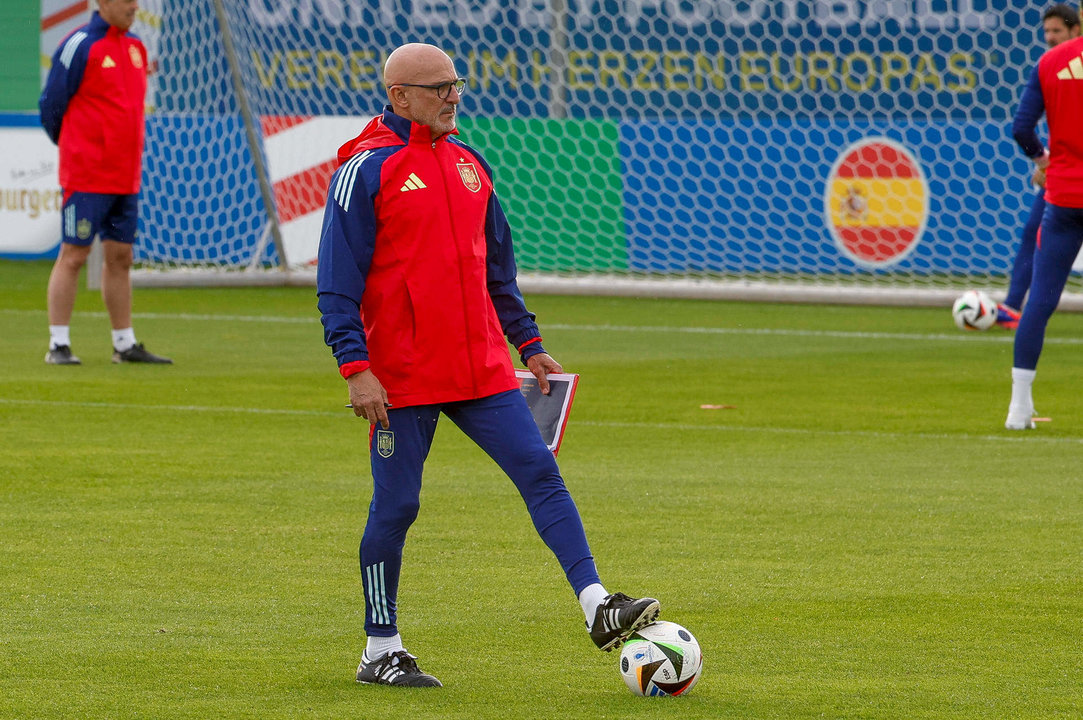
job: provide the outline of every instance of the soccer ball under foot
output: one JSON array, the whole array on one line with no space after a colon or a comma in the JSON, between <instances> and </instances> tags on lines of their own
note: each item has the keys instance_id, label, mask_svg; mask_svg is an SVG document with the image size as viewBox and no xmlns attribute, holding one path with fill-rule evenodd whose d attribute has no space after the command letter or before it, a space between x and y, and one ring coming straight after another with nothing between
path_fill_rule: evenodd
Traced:
<instances>
[{"instance_id":1,"label":"soccer ball under foot","mask_svg":"<svg viewBox=\"0 0 1083 720\"><path fill-rule=\"evenodd\" d=\"M995 324L997 317L997 304L987 293L977 290L967 290L953 304L952 313L955 324L960 330L988 330Z\"/></svg>"},{"instance_id":2,"label":"soccer ball under foot","mask_svg":"<svg viewBox=\"0 0 1083 720\"><path fill-rule=\"evenodd\" d=\"M620 660L620 668L622 676L630 690L638 696L651 696L682 695L690 691L702 674L703 660L699 644L689 631L674 622L658 621L635 631L627 640L622 649Z\"/></svg>"}]
</instances>

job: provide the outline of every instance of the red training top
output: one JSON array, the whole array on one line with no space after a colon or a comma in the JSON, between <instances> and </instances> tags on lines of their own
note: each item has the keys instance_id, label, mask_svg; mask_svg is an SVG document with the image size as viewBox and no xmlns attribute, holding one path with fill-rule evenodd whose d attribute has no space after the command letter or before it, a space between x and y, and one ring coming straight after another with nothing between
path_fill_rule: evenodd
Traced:
<instances>
[{"instance_id":1,"label":"red training top","mask_svg":"<svg viewBox=\"0 0 1083 720\"><path fill-rule=\"evenodd\" d=\"M1055 205L1066 207L1083 208L1083 36L1061 44L1047 51L1039 62L1039 74L1050 134L1050 164L1046 173L1046 199Z\"/></svg>"},{"instance_id":2,"label":"red training top","mask_svg":"<svg viewBox=\"0 0 1083 720\"><path fill-rule=\"evenodd\" d=\"M448 134L433 141L429 128L387 112L370 122L359 137L345 144L339 152L340 167L332 179L319 252L317 287L327 343L333 348L344 377L370 367L396 407L470 400L517 388L505 337L518 349L523 360L543 350L534 316L527 311L517 286L510 228L494 193L490 169L478 153Z\"/></svg>"},{"instance_id":3,"label":"red training top","mask_svg":"<svg viewBox=\"0 0 1083 720\"><path fill-rule=\"evenodd\" d=\"M96 11L90 22L65 38L55 52L49 76L39 102L42 124L51 139L59 145L59 180L63 190L107 194L134 194L139 192L144 134L144 108L147 85L147 55L145 47L137 37L107 23Z\"/></svg>"}]
</instances>

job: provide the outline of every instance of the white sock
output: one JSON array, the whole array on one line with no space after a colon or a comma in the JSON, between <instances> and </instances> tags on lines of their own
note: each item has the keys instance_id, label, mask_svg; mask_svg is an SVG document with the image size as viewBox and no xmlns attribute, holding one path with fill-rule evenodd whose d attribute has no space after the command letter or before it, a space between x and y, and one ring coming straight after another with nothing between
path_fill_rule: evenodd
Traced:
<instances>
[{"instance_id":1,"label":"white sock","mask_svg":"<svg viewBox=\"0 0 1083 720\"><path fill-rule=\"evenodd\" d=\"M603 586L599 583L595 583L586 587L579 593L578 598L586 618L588 629L592 627L595 617L597 609L609 594Z\"/></svg>"},{"instance_id":2,"label":"white sock","mask_svg":"<svg viewBox=\"0 0 1083 720\"><path fill-rule=\"evenodd\" d=\"M136 340L133 328L126 328L118 330L112 330L112 341L114 349L121 352L128 350L136 344Z\"/></svg>"},{"instance_id":3,"label":"white sock","mask_svg":"<svg viewBox=\"0 0 1083 720\"><path fill-rule=\"evenodd\" d=\"M386 654L399 651L404 649L400 633L390 637L379 637L369 636L364 654L366 660L370 662L375 660Z\"/></svg>"},{"instance_id":4,"label":"white sock","mask_svg":"<svg viewBox=\"0 0 1083 720\"><path fill-rule=\"evenodd\" d=\"M50 350L54 349L59 346L71 346L70 335L70 326L66 325L49 325L50 343Z\"/></svg>"},{"instance_id":5,"label":"white sock","mask_svg":"<svg viewBox=\"0 0 1083 720\"><path fill-rule=\"evenodd\" d=\"M1031 370L1013 367L1012 370L1012 390L1011 407L1029 408L1033 411L1032 391L1032 387L1036 374L1036 370Z\"/></svg>"}]
</instances>

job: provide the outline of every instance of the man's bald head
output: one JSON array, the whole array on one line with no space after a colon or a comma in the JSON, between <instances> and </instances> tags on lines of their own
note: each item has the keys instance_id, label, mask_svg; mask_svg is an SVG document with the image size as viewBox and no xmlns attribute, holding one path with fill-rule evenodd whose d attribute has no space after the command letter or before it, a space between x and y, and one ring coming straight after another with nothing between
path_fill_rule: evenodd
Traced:
<instances>
[{"instance_id":1,"label":"man's bald head","mask_svg":"<svg viewBox=\"0 0 1083 720\"><path fill-rule=\"evenodd\" d=\"M419 43L410 43L395 49L388 57L384 66L384 79L389 104L394 113L415 123L428 126L434 139L454 131L456 126L455 114L460 98L459 92L455 87L457 77L454 65L450 57L437 46Z\"/></svg>"},{"instance_id":2,"label":"man's bald head","mask_svg":"<svg viewBox=\"0 0 1083 720\"><path fill-rule=\"evenodd\" d=\"M411 43L399 47L388 56L384 68L384 84L389 87L400 83L431 84L456 77L452 60L442 49L429 44ZM440 71L446 71L445 75L439 75Z\"/></svg>"}]
</instances>

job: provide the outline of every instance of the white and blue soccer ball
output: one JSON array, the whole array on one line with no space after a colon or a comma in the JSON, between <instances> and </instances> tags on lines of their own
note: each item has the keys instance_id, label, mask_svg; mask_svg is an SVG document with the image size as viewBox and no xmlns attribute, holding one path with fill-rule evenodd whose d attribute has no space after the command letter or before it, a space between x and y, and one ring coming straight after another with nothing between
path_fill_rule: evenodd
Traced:
<instances>
[{"instance_id":1,"label":"white and blue soccer ball","mask_svg":"<svg viewBox=\"0 0 1083 720\"><path fill-rule=\"evenodd\" d=\"M640 629L632 634L623 646L620 659L620 669L622 677L631 691L637 695L648 696L682 695L690 691L700 678L703 667L703 658L699 644L689 631L674 622L658 621Z\"/></svg>"},{"instance_id":2,"label":"white and blue soccer ball","mask_svg":"<svg viewBox=\"0 0 1083 720\"><path fill-rule=\"evenodd\" d=\"M960 330L988 330L995 324L997 316L997 303L986 293L979 290L967 290L953 304L952 313L955 324Z\"/></svg>"}]
</instances>

